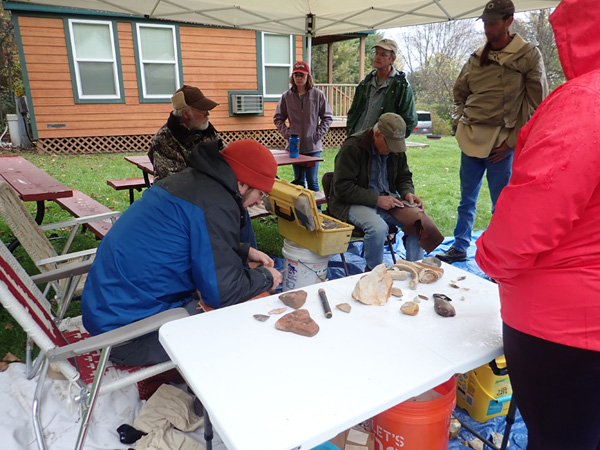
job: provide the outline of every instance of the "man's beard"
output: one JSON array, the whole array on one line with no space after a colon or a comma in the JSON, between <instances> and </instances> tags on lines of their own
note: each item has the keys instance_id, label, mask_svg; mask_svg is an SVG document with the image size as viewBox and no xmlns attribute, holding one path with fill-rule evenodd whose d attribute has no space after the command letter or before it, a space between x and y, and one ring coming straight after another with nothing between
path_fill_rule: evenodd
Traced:
<instances>
[{"instance_id":1,"label":"man's beard","mask_svg":"<svg viewBox=\"0 0 600 450\"><path fill-rule=\"evenodd\" d=\"M200 123L199 123L195 121L194 123L190 124L189 129L193 131L203 131L207 129L209 125L209 122L208 117L206 120Z\"/></svg>"}]
</instances>

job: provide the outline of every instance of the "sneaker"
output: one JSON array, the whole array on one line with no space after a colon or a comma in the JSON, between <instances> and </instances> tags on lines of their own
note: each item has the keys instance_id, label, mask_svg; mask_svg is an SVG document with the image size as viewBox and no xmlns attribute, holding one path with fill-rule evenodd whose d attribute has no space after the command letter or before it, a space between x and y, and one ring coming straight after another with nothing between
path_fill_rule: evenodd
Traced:
<instances>
[{"instance_id":1,"label":"sneaker","mask_svg":"<svg viewBox=\"0 0 600 450\"><path fill-rule=\"evenodd\" d=\"M466 252L461 252L452 247L444 253L436 254L435 256L442 261L450 264L459 261L466 261L467 257L466 256Z\"/></svg>"}]
</instances>

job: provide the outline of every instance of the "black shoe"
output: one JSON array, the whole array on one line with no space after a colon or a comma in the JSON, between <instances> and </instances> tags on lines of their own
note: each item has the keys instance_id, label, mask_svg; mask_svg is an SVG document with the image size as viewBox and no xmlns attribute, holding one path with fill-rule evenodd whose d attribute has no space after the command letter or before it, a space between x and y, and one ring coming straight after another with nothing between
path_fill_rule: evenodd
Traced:
<instances>
[{"instance_id":1,"label":"black shoe","mask_svg":"<svg viewBox=\"0 0 600 450\"><path fill-rule=\"evenodd\" d=\"M461 252L452 247L444 253L436 254L435 256L442 261L450 264L459 261L466 261L467 257L466 256L466 252Z\"/></svg>"}]
</instances>

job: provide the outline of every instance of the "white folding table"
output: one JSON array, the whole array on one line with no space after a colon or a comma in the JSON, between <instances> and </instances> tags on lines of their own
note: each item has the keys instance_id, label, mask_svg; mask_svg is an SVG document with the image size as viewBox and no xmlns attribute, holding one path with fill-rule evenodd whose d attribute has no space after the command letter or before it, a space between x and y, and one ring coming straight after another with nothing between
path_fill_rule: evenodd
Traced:
<instances>
[{"instance_id":1,"label":"white folding table","mask_svg":"<svg viewBox=\"0 0 600 450\"><path fill-rule=\"evenodd\" d=\"M275 295L168 323L160 328L160 341L206 409L215 428L229 450L278 450L311 449L349 428L409 398L424 392L446 381L456 373L463 373L488 362L502 354L501 324L497 286L493 283L444 263L445 276L434 284L419 284L416 290L409 289L408 280L393 282L405 293L401 300L391 297L385 306L364 305L352 299L351 294L361 275L329 281L304 288L308 293L305 307L320 327L319 333L311 338L275 330L275 322L281 316L274 315L264 323L253 318L253 314L268 314L272 309L285 306ZM446 319L434 313L432 293L442 293L452 298L457 315ZM421 300L418 316L400 314L400 305L418 294L427 296L430 300ZM325 289L333 311L332 319L326 319L317 292L320 287ZM353 306L349 314L338 310L335 305L344 302Z\"/></svg>"}]
</instances>

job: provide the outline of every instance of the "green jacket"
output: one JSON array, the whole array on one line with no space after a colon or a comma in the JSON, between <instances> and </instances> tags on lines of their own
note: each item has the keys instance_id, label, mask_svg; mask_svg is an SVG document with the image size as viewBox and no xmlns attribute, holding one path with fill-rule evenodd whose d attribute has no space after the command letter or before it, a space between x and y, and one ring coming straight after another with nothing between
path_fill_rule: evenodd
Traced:
<instances>
[{"instance_id":1,"label":"green jacket","mask_svg":"<svg viewBox=\"0 0 600 450\"><path fill-rule=\"evenodd\" d=\"M348 212L351 205L359 204L375 208L379 196L378 192L369 189L371 170L373 131L370 127L362 133L356 134L346 139L335 159L334 173L330 190L328 207L331 214L340 220L347 221ZM409 169L405 153L391 153L387 161L388 171L389 191L393 193L397 192L403 199L407 193L414 193L412 174Z\"/></svg>"},{"instance_id":2,"label":"green jacket","mask_svg":"<svg viewBox=\"0 0 600 450\"><path fill-rule=\"evenodd\" d=\"M388 88L383 101L379 115L390 112L400 115L406 123L406 137L408 137L417 125L418 119L415 106L414 93L403 72L398 71ZM355 130L354 128L364 109L366 108L368 87L373 77L376 76L376 70L372 70L359 84L356 89L352 104L347 114L347 136L364 130Z\"/></svg>"}]
</instances>

